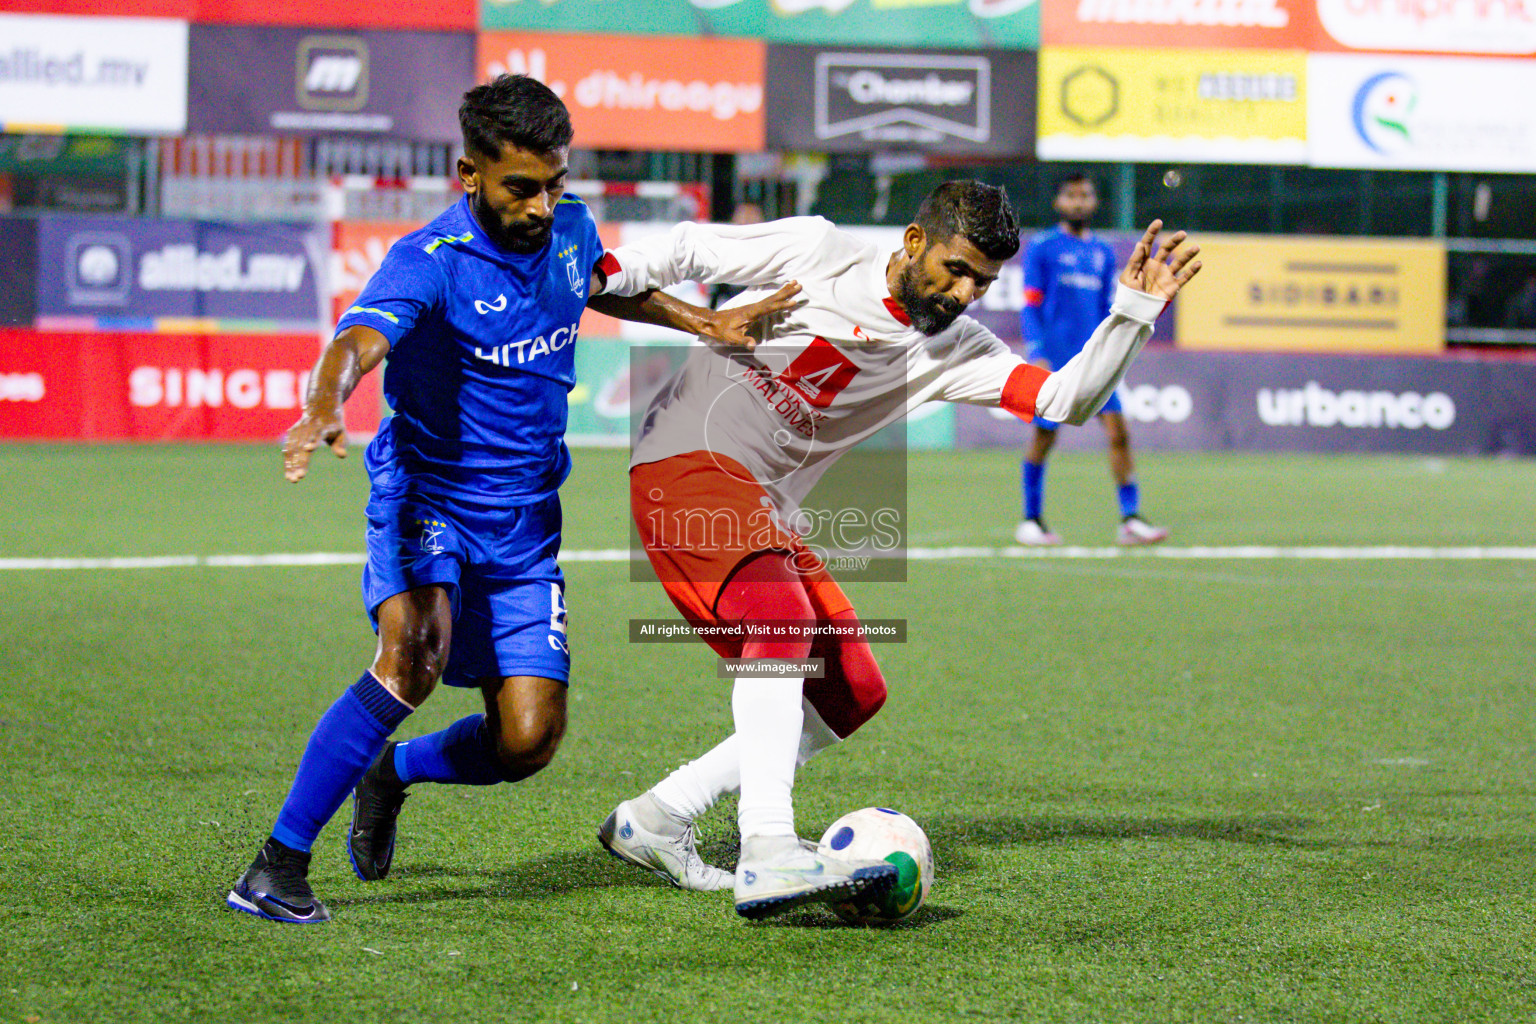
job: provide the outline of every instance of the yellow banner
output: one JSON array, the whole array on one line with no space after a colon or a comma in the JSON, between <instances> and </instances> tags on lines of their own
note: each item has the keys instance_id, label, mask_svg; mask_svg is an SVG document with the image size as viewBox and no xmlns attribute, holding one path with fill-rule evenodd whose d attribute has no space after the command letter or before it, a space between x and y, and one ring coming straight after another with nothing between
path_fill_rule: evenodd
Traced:
<instances>
[{"instance_id":1,"label":"yellow banner","mask_svg":"<svg viewBox=\"0 0 1536 1024\"><path fill-rule=\"evenodd\" d=\"M1038 154L1044 159L1093 159L1249 162L1306 162L1306 52L1297 50L1201 49L1158 50L1088 47L1044 47L1039 56Z\"/></svg>"},{"instance_id":2,"label":"yellow banner","mask_svg":"<svg viewBox=\"0 0 1536 1024\"><path fill-rule=\"evenodd\" d=\"M1435 353L1444 350L1446 262L1443 246L1432 241L1229 235L1200 235L1202 271L1176 301L1176 343L1179 348L1272 351Z\"/></svg>"}]
</instances>

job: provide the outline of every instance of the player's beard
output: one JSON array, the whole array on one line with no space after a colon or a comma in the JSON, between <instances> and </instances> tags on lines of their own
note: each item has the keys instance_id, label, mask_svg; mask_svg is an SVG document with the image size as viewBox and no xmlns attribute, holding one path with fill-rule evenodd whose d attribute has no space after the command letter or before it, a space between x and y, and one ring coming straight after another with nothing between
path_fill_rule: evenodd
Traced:
<instances>
[{"instance_id":1,"label":"player's beard","mask_svg":"<svg viewBox=\"0 0 1536 1024\"><path fill-rule=\"evenodd\" d=\"M1064 219L1074 234L1082 234L1086 229L1088 225L1088 217Z\"/></svg>"},{"instance_id":2,"label":"player's beard","mask_svg":"<svg viewBox=\"0 0 1536 1024\"><path fill-rule=\"evenodd\" d=\"M471 199L472 209L482 228L498 246L515 253L525 255L536 252L548 245L552 236L553 218L539 221L519 221L510 226L505 225L497 211L489 205L482 193L476 192Z\"/></svg>"},{"instance_id":3,"label":"player's beard","mask_svg":"<svg viewBox=\"0 0 1536 1024\"><path fill-rule=\"evenodd\" d=\"M936 335L949 328L965 308L939 294L924 295L919 287L918 260L914 259L898 274L896 298L915 328L925 335Z\"/></svg>"}]
</instances>

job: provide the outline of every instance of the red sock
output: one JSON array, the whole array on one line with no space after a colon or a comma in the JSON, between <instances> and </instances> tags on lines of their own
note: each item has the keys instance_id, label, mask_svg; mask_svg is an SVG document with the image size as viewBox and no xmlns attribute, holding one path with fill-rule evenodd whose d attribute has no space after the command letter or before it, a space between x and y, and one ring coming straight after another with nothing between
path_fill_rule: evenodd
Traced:
<instances>
[{"instance_id":1,"label":"red sock","mask_svg":"<svg viewBox=\"0 0 1536 1024\"><path fill-rule=\"evenodd\" d=\"M835 639L815 646L811 656L826 658L825 678L806 679L803 693L829 727L841 738L845 738L870 719L882 708L887 696L886 684L869 644L861 639ZM831 621L841 627L850 628L858 624L855 611L849 610L833 616Z\"/></svg>"}]
</instances>

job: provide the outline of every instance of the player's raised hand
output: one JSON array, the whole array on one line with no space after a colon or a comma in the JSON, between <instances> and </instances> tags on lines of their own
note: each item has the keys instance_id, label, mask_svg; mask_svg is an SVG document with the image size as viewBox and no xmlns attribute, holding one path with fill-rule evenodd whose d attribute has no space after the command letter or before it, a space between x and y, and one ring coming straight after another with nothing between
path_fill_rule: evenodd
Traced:
<instances>
[{"instance_id":1,"label":"player's raised hand","mask_svg":"<svg viewBox=\"0 0 1536 1024\"><path fill-rule=\"evenodd\" d=\"M312 451L326 443L339 459L347 456L346 432L340 409L327 416L315 417L306 412L285 435L283 447L284 475L288 481L296 483L306 475Z\"/></svg>"},{"instance_id":2,"label":"player's raised hand","mask_svg":"<svg viewBox=\"0 0 1536 1024\"><path fill-rule=\"evenodd\" d=\"M1158 236L1164 224L1159 218L1152 221L1132 252L1119 278L1120 282L1139 291L1166 299L1172 299L1184 285L1198 273L1202 264L1193 258L1200 252L1198 244L1180 248L1187 237L1186 231L1178 231L1158 242Z\"/></svg>"},{"instance_id":3,"label":"player's raised hand","mask_svg":"<svg viewBox=\"0 0 1536 1024\"><path fill-rule=\"evenodd\" d=\"M768 297L750 304L716 311L707 318L705 327L698 336L713 348L753 351L765 333L764 329L776 318L801 304L798 297L802 287L793 280Z\"/></svg>"}]
</instances>

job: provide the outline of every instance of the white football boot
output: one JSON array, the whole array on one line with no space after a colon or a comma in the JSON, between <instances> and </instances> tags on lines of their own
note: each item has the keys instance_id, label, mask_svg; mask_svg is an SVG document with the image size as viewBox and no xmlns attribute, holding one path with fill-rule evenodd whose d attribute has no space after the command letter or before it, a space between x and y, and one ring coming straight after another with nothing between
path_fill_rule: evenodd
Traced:
<instances>
[{"instance_id":1,"label":"white football boot","mask_svg":"<svg viewBox=\"0 0 1536 1024\"><path fill-rule=\"evenodd\" d=\"M618 806L599 827L598 840L613 856L654 873L678 888L691 891L714 891L729 888L733 880L730 874L704 861L697 850L694 824L690 819L673 813L648 792Z\"/></svg>"},{"instance_id":2,"label":"white football boot","mask_svg":"<svg viewBox=\"0 0 1536 1024\"><path fill-rule=\"evenodd\" d=\"M1125 518L1119 526L1117 534L1117 544L1124 546L1132 546L1156 544L1165 540L1169 534L1168 529L1151 525L1138 516L1133 515Z\"/></svg>"},{"instance_id":3,"label":"white football boot","mask_svg":"<svg viewBox=\"0 0 1536 1024\"><path fill-rule=\"evenodd\" d=\"M889 890L897 880L897 866L886 861L844 859L832 856L825 849L791 836L760 836L744 839L735 877L735 907L738 914L749 919L760 919L809 902L842 902L864 895L878 896Z\"/></svg>"},{"instance_id":4,"label":"white football boot","mask_svg":"<svg viewBox=\"0 0 1536 1024\"><path fill-rule=\"evenodd\" d=\"M1050 546L1056 546L1062 543L1061 538L1047 529L1042 519L1026 519L1019 524L1015 531L1014 538L1020 545L1037 547Z\"/></svg>"}]
</instances>

